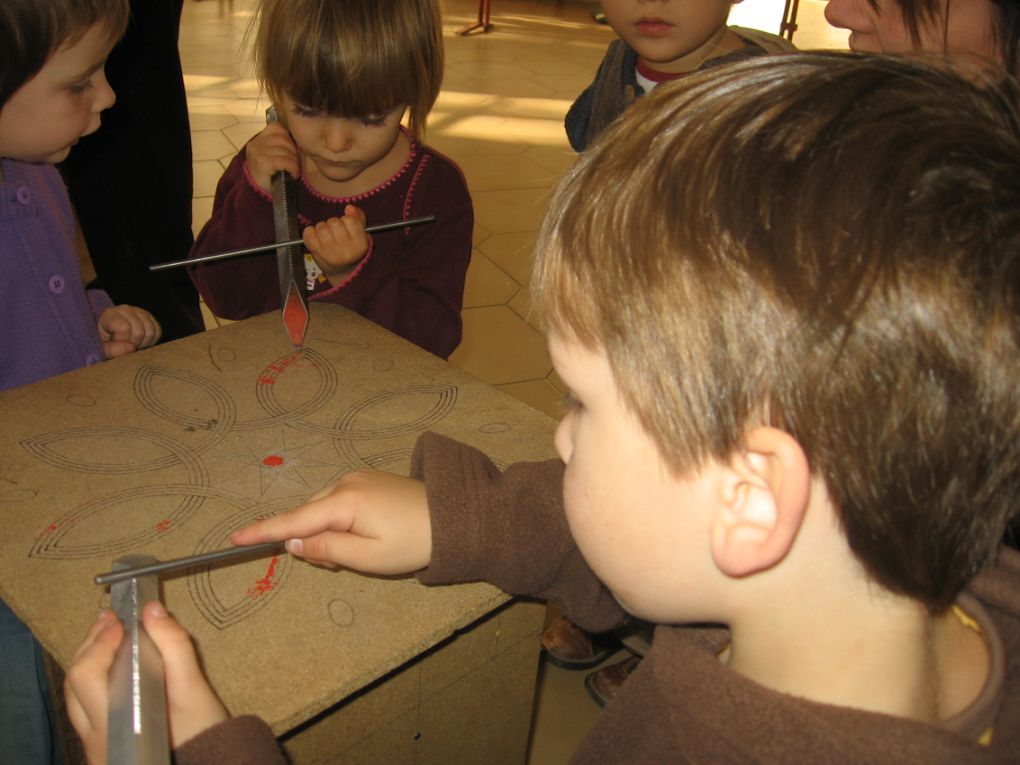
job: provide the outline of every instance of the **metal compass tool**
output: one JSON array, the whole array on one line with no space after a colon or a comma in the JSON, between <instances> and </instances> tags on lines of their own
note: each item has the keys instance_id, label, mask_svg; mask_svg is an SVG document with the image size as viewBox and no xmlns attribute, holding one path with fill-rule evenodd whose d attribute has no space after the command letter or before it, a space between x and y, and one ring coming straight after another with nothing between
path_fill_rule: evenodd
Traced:
<instances>
[{"instance_id":1,"label":"metal compass tool","mask_svg":"<svg viewBox=\"0 0 1020 765\"><path fill-rule=\"evenodd\" d=\"M159 651L146 632L141 619L142 608L147 601L159 599L159 577L155 574L133 576L111 585L111 607L124 625L124 635L109 672L108 741L107 765L170 765L170 754L163 663ZM153 557L145 555L128 555L114 561L114 571L124 570L156 562Z\"/></svg>"},{"instance_id":2,"label":"metal compass tool","mask_svg":"<svg viewBox=\"0 0 1020 765\"><path fill-rule=\"evenodd\" d=\"M272 176L272 190L275 236L277 244L277 259L283 324L294 347L302 348L309 319L309 315L303 245L292 243L300 238L300 228L296 203L296 189L294 179L285 171L281 171ZM277 122L277 116L274 106L267 109L267 123Z\"/></svg>"}]
</instances>

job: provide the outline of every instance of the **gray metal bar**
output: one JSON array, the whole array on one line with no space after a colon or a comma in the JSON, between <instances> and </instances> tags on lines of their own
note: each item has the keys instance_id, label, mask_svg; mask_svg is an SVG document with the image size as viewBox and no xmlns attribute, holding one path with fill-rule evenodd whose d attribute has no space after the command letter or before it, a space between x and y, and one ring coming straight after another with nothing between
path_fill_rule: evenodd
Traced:
<instances>
[{"instance_id":1,"label":"gray metal bar","mask_svg":"<svg viewBox=\"0 0 1020 765\"><path fill-rule=\"evenodd\" d=\"M111 589L111 605L123 624L125 632L110 671L108 721L108 765L170 765L170 754L163 665L162 658L141 623L141 611L145 603L160 598L158 576L152 575L134 577L114 584ZM114 564L114 570L136 568L157 561L150 555L130 555L119 558Z\"/></svg>"},{"instance_id":2,"label":"gray metal bar","mask_svg":"<svg viewBox=\"0 0 1020 765\"><path fill-rule=\"evenodd\" d=\"M148 270L154 272L179 267L199 264L272 251L282 246L303 244L302 238L278 244L274 243L202 256L197 258L167 262L151 265ZM366 227L365 231L370 234L379 233L406 227L411 227L434 222L436 215L425 215Z\"/></svg>"},{"instance_id":3,"label":"gray metal bar","mask_svg":"<svg viewBox=\"0 0 1020 765\"><path fill-rule=\"evenodd\" d=\"M216 561L245 556L255 557L259 554L273 550L282 551L284 542L280 541L224 549L162 562L148 556L134 556L140 558L145 558L145 562L132 567L121 567L94 577L95 584L99 585L112 584L135 577L189 568Z\"/></svg>"}]
</instances>

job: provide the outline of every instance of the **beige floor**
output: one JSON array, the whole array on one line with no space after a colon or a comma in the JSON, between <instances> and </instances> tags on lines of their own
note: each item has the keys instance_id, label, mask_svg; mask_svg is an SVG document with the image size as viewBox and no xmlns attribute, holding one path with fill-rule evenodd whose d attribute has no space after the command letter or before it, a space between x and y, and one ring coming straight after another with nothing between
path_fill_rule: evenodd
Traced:
<instances>
[{"instance_id":1,"label":"beige floor","mask_svg":"<svg viewBox=\"0 0 1020 765\"><path fill-rule=\"evenodd\" d=\"M429 121L428 142L456 160L464 170L476 207L475 247L465 295L464 340L450 361L551 416L558 417L563 389L552 370L541 336L530 320L528 282L531 250L551 184L574 161L561 124L570 102L589 82L613 33L591 21L589 2L552 0L492 0L492 31L459 37L455 32L476 19L476 0L444 0L447 66L443 91ZM186 0L180 39L192 127L195 179L194 219L196 232L209 216L215 185L227 162L264 123L265 101L260 98L242 49L251 0ZM530 765L564 764L600 711L584 692L583 675L545 666L541 674ZM801 0L795 43L800 47L845 47L846 34L832 30L824 23L821 0ZM732 22L777 32L783 0L746 0L735 6ZM207 326L219 321L207 313Z\"/></svg>"}]
</instances>

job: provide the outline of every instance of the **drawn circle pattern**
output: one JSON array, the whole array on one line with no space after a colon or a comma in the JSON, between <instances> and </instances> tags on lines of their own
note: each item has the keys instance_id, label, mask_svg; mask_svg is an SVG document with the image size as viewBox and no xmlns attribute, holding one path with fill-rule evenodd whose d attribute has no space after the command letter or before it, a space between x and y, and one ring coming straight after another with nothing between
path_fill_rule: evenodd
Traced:
<instances>
[{"instance_id":1,"label":"drawn circle pattern","mask_svg":"<svg viewBox=\"0 0 1020 765\"><path fill-rule=\"evenodd\" d=\"M237 429L258 429L286 423L294 425L293 421L319 410L334 394L338 385L336 369L327 359L317 352L307 348L296 351L266 367L258 377L255 390L256 398L263 410L270 414L269 418L261 419L237 424ZM311 366L318 374L318 384L307 401L286 411L276 398L276 384L287 371L296 366L304 367Z\"/></svg>"},{"instance_id":2,"label":"drawn circle pattern","mask_svg":"<svg viewBox=\"0 0 1020 765\"><path fill-rule=\"evenodd\" d=\"M229 434L271 427L285 427L330 438L340 458L351 467L388 467L403 463L410 457L411 447L397 446L362 455L356 444L405 436L428 429L446 417L457 403L457 388L451 385L417 385L373 394L352 406L331 427L303 420L329 402L338 388L337 368L320 353L306 348L284 356L261 371L255 386L255 398L268 417L240 422L233 398L216 383L186 371L145 366L136 373L133 391L144 410L187 431L203 434L197 444L188 445L166 435L137 428L108 426L72 428L25 439L21 445L34 457L61 470L107 476L134 475L169 468L184 468L184 483L129 487L81 504L51 523L36 539L29 557L60 559L107 558L127 551L140 549L186 525L207 500L218 500L238 509L208 531L194 552L199 553L228 546L230 533L253 520L291 507L298 501L292 497L261 504L247 496L209 486L210 477L202 456L220 443ZM229 591L213 566L195 570L188 578L189 593L200 612L212 625L224 630L272 602L292 572L293 558L284 554L268 560L266 574L245 592ZM279 401L277 384L298 369L315 372L310 396L287 409ZM400 398L425 397L411 421L374 426L372 410L387 412ZM98 542L75 542L75 531L88 521L122 533ZM182 386L174 398L195 401L204 416L174 408L159 392L167 385ZM330 619L340 626L349 626L355 619L350 604L338 599L329 604ZM163 500L159 523L132 515L133 510L157 498ZM119 451L95 450L96 439L113 439L124 445ZM97 402L86 396L70 396L67 401L77 406L92 406ZM214 355L222 361L233 361L237 354L223 347ZM374 371L384 371L393 365L391 358L375 362ZM0 496L0 501L13 501L11 491ZM165 508L167 498L174 500L169 513ZM24 499L24 490L13 498ZM125 515L136 523L124 523Z\"/></svg>"},{"instance_id":3,"label":"drawn circle pattern","mask_svg":"<svg viewBox=\"0 0 1020 765\"><path fill-rule=\"evenodd\" d=\"M188 579L189 592L196 607L210 623L219 629L225 629L248 617L265 606L275 598L291 573L294 559L290 555L282 554L271 559L266 577L255 582L255 588L243 592L225 593L216 586L214 567L206 566L196 570ZM283 499L275 502L256 505L247 500L240 512L234 514L216 525L204 536L195 550L196 554L229 547L229 536L233 531L260 518L271 516L291 508L294 504L294 499Z\"/></svg>"},{"instance_id":4,"label":"drawn circle pattern","mask_svg":"<svg viewBox=\"0 0 1020 765\"><path fill-rule=\"evenodd\" d=\"M106 539L101 542L82 544L67 543L64 539L85 521L93 520L124 506L135 508L151 499L178 496L180 500L169 514L163 514L168 529L177 529L186 523L208 497L236 503L236 495L206 486L188 485L160 485L128 488L80 505L51 524L37 539L30 553L30 557L54 559L79 559L112 556L128 550L140 548L164 536L166 532L154 524L147 524L116 537ZM118 528L124 524L119 513L116 518L102 519L107 528Z\"/></svg>"}]
</instances>

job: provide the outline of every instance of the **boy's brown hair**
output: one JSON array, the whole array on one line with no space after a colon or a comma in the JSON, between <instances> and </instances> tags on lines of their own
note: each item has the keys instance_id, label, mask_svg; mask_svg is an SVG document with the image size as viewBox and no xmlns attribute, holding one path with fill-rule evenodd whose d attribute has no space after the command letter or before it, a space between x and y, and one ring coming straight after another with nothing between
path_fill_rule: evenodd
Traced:
<instances>
[{"instance_id":1,"label":"boy's brown hair","mask_svg":"<svg viewBox=\"0 0 1020 765\"><path fill-rule=\"evenodd\" d=\"M92 26L102 23L108 27L111 40L119 39L126 29L130 13L128 0L1 0L0 10L0 109L11 96L38 73L53 54L63 46L75 44Z\"/></svg>"},{"instance_id":2,"label":"boy's brown hair","mask_svg":"<svg viewBox=\"0 0 1020 765\"><path fill-rule=\"evenodd\" d=\"M383 114L399 104L408 104L410 133L419 141L423 140L426 120L441 88L444 60L440 14L435 0L260 0L252 20L256 27L253 51L257 78L276 104L285 93L299 105L334 116L360 118Z\"/></svg>"},{"instance_id":3,"label":"boy's brown hair","mask_svg":"<svg viewBox=\"0 0 1020 765\"><path fill-rule=\"evenodd\" d=\"M663 86L634 106L579 162L561 184L547 214L538 247L532 292L549 330L606 352L622 396L679 474L739 452L746 429L759 423L783 428L797 439L837 507L850 546L877 583L939 611L947 607L993 552L1020 493L1020 95L1012 84L977 86L932 62L832 53L755 59Z\"/></svg>"}]
</instances>

